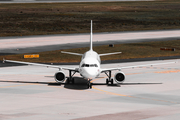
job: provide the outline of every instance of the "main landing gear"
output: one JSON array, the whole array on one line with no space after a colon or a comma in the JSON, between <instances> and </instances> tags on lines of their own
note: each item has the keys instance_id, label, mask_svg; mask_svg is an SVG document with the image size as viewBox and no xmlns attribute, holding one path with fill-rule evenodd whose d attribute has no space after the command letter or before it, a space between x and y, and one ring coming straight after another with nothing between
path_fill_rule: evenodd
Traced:
<instances>
[{"instance_id":1,"label":"main landing gear","mask_svg":"<svg viewBox=\"0 0 180 120\"><path fill-rule=\"evenodd\" d=\"M111 71L108 71L104 73L109 77L106 79L106 84L109 85L111 85L109 84L113 85L113 78L111 78ZM109 73L109 74L108 75L108 73Z\"/></svg>"},{"instance_id":2,"label":"main landing gear","mask_svg":"<svg viewBox=\"0 0 180 120\"><path fill-rule=\"evenodd\" d=\"M69 76L66 81L68 81L65 83L70 84L70 83L74 84L74 78L73 77L76 72L74 71L73 75L71 70L69 70Z\"/></svg>"}]
</instances>

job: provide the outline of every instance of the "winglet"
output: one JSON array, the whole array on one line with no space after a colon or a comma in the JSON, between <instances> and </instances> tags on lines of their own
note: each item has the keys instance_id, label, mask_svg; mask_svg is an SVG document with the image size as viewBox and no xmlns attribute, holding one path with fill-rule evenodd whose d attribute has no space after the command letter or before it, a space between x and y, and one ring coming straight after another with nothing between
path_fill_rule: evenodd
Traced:
<instances>
[{"instance_id":1,"label":"winglet","mask_svg":"<svg viewBox=\"0 0 180 120\"><path fill-rule=\"evenodd\" d=\"M92 24L93 24L91 19L91 29L90 42L90 50L93 50L92 39L92 32L93 32L92 28Z\"/></svg>"}]
</instances>

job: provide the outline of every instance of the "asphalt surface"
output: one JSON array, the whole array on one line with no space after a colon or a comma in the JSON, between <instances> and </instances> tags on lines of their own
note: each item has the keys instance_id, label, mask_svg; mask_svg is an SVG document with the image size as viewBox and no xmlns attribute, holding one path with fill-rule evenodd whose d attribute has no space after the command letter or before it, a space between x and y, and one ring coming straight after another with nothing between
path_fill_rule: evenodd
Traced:
<instances>
[{"instance_id":1,"label":"asphalt surface","mask_svg":"<svg viewBox=\"0 0 180 120\"><path fill-rule=\"evenodd\" d=\"M108 87L105 83L106 76L103 74L98 78L93 81L93 89L87 89L87 81L82 79L78 74L75 77L75 84L63 84L59 85L54 83L54 73L58 71L57 69L46 68L34 66L21 66L10 63L0 63L0 120L27 120L38 119L45 120L49 119L58 120L66 120L70 119L81 120L90 120L94 119L99 120L107 120L111 119L116 120L122 119L129 120L171 120L169 119L175 120L180 118L180 84L179 80L180 76L180 63L165 65L161 65L154 67L147 67L131 69L126 69L122 70L126 75L126 81L120 86L116 84ZM0 41L1 45L0 54L12 54L29 53L63 49L74 48L82 46L89 46L88 42L84 42L56 43L49 45L49 43L45 44L39 44L41 41L39 43L30 45L34 41L26 42L16 41L21 43L19 44L15 45L11 40L15 41L15 38L1 38ZM177 32L177 36L162 37L150 38L134 38L134 36L129 36L133 38L128 41L119 37L113 40L105 39L105 41L99 41L95 40L95 46L98 45L122 43L158 40L180 39ZM132 62L126 63L126 60L122 61L110 61L112 62L117 62L113 64L103 64L102 67L105 68L128 66L161 62L168 62L166 61L158 61ZM73 0L63 1L58 0L54 1L28 0L24 1L20 0L0 0L0 3L17 3L21 2L25 3L30 2L74 2ZM52 36L46 36L49 40L53 38ZM2 42L10 40L10 42L5 44ZM151 60L160 59L160 58L151 58ZM69 71L64 71L67 76ZM69 65L73 67L77 67L77 65ZM76 0L76 2L80 2L81 0ZM27 37L33 39L35 37ZM161 58L164 59L170 59L168 58ZM71 64L77 64L76 62ZM4 66L10 66L8 67L2 67ZM149 36L154 37L154 35ZM178 56L173 58L178 58ZM124 0L117 0L122 1Z\"/></svg>"},{"instance_id":2,"label":"asphalt surface","mask_svg":"<svg viewBox=\"0 0 180 120\"><path fill-rule=\"evenodd\" d=\"M179 81L180 63L165 65L160 65L152 67L148 67L129 69L125 69L121 70L126 74L126 81L121 85L116 84L108 86L105 84L106 74L101 74L98 78L93 80L93 89L87 89L87 81L81 78L79 74L75 74L75 84L56 84L54 80L54 75L58 70L58 69L24 65L20 66L19 65L15 66L11 63L1 63L0 71L0 120L27 120L38 119L45 120L49 119L58 120L76 119L77 120L92 120L90 119L107 120L111 119L116 120L122 119L131 120L137 120L141 119L146 120L161 120L178 119L180 116L180 101L179 103L180 95L180 83ZM44 39L40 36L38 37L7 38L1 38L0 43L5 48L1 49L1 54L17 54L19 53L6 51L11 46L16 46L9 50L29 52L27 49L32 49L31 45L36 45L37 46L32 48L37 50L41 45L42 49L48 50L46 44L48 44L50 38L52 44L52 48L57 45L58 50L59 45L66 46L66 48L71 48L74 44L78 46L89 45L88 42L65 43L60 39L62 43L57 44L57 40L59 43L59 35L55 36L44 36L48 39ZM107 44L112 43L112 41L121 43L128 42L132 42L159 40L178 39L178 30L169 32L170 36L164 30L162 36L166 33L166 37L160 37L154 36L155 31L151 31L150 35L145 34L151 38L153 33L153 38L149 39L139 36L139 41L137 41L137 37L129 36L130 33L124 34L124 37L133 37L130 39L122 39L122 34L117 38L118 33L108 34L113 36L117 39L111 38L111 40L98 39L100 44ZM169 60L161 61L131 62L124 61L122 60L112 64L103 64L101 68L112 68L116 67L138 65L165 62L169 62ZM76 37L70 35L70 37L83 39L90 35L81 36L76 34ZM101 38L103 36L103 38L108 38L106 32L95 37ZM72 63L72 65L68 65L68 67L78 67L77 63ZM61 38L66 39L67 35L60 36ZM34 44L34 38L37 38L38 40ZM114 71L112 75L113 76L118 71ZM67 76L69 71L64 71ZM172 35L172 33L176 33L177 35ZM28 38L28 41L23 41ZM95 43L98 41L95 38ZM25 46L29 44L29 47ZM137 33L130 34L132 35ZM55 41L53 41L54 37ZM9 67L2 67L7 66Z\"/></svg>"},{"instance_id":3,"label":"asphalt surface","mask_svg":"<svg viewBox=\"0 0 180 120\"><path fill-rule=\"evenodd\" d=\"M15 37L1 37L0 40L0 55L9 54L18 54L27 53L42 52L46 51L59 50L72 48L89 47L90 35L89 33L85 34L68 34L60 35L49 35L35 36ZM93 36L93 45L95 46L112 44L131 43L141 42L156 41L175 40L180 39L180 30L159 30L155 31L148 31L128 32L124 32L104 33L94 33Z\"/></svg>"},{"instance_id":4,"label":"asphalt surface","mask_svg":"<svg viewBox=\"0 0 180 120\"><path fill-rule=\"evenodd\" d=\"M20 66L0 68L0 114L0 120L27 120L38 119L45 120L49 119L58 120L67 120L71 119L80 120L90 120L94 119L99 120L111 120L109 119L117 120L121 119L130 120L177 120L180 116L180 84L179 80L180 76L180 63L173 63L175 64L163 65L159 65L151 67L136 68L132 69L131 68L122 70L126 75L126 81L120 86L114 82L114 85L108 86L105 84L106 74L101 74L98 78L93 80L93 89L87 89L87 81L82 79L79 74L75 74L75 84L63 84L59 85L53 83L55 82L53 76L58 69L33 66ZM109 64L102 65L102 68L109 68L154 63L169 62L169 60L164 61L155 61L137 62ZM68 67L79 67L76 65L71 65ZM67 76L69 71L64 71ZM111 76L113 76L117 71L114 71Z\"/></svg>"}]
</instances>

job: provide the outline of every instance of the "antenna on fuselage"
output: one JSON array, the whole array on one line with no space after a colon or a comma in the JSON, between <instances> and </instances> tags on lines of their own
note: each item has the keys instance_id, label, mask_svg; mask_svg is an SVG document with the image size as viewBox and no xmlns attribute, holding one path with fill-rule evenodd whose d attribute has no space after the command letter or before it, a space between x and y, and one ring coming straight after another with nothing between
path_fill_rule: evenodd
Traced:
<instances>
[{"instance_id":1,"label":"antenna on fuselage","mask_svg":"<svg viewBox=\"0 0 180 120\"><path fill-rule=\"evenodd\" d=\"M90 50L93 50L92 39L92 19L91 22L91 28L90 41Z\"/></svg>"}]
</instances>

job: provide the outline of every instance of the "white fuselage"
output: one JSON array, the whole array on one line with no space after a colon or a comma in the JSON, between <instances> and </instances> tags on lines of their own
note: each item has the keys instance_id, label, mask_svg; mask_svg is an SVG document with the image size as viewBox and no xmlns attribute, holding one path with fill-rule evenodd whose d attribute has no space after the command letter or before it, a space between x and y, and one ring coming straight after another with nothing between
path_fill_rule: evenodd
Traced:
<instances>
[{"instance_id":1,"label":"white fuselage","mask_svg":"<svg viewBox=\"0 0 180 120\"><path fill-rule=\"evenodd\" d=\"M80 64L79 69L80 75L86 79L90 80L94 78L98 77L101 72L100 67L100 61L101 61L99 56L95 51L91 50L87 51L87 52L83 54Z\"/></svg>"}]
</instances>

